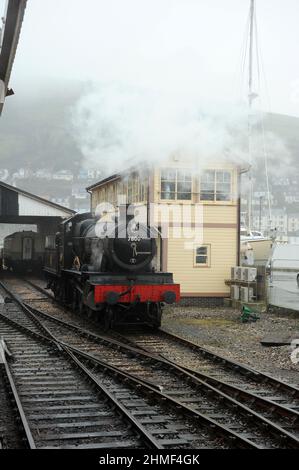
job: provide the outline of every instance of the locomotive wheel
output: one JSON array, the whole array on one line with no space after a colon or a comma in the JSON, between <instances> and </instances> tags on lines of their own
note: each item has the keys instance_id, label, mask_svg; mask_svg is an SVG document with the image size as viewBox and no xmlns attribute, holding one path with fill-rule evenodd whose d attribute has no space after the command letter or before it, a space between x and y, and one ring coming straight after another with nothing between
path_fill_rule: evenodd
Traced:
<instances>
[{"instance_id":1,"label":"locomotive wheel","mask_svg":"<svg viewBox=\"0 0 299 470\"><path fill-rule=\"evenodd\" d=\"M89 308L87 310L87 318L89 319L93 319L94 312Z\"/></svg>"},{"instance_id":2,"label":"locomotive wheel","mask_svg":"<svg viewBox=\"0 0 299 470\"><path fill-rule=\"evenodd\" d=\"M55 299L58 301L59 301L63 300L61 298L61 290L60 286L56 283L54 283L53 290Z\"/></svg>"},{"instance_id":3,"label":"locomotive wheel","mask_svg":"<svg viewBox=\"0 0 299 470\"><path fill-rule=\"evenodd\" d=\"M78 311L79 315L83 315L85 310L85 305L83 304L82 297L79 298L78 307Z\"/></svg>"},{"instance_id":4,"label":"locomotive wheel","mask_svg":"<svg viewBox=\"0 0 299 470\"><path fill-rule=\"evenodd\" d=\"M112 329L113 325L113 322L114 316L113 312L110 307L109 309L106 310L104 316L104 331L109 331L107 330Z\"/></svg>"},{"instance_id":5,"label":"locomotive wheel","mask_svg":"<svg viewBox=\"0 0 299 470\"><path fill-rule=\"evenodd\" d=\"M159 304L154 304L154 305L151 310L150 315L150 319L151 325L154 329L158 329L161 325L162 312L161 307Z\"/></svg>"},{"instance_id":6,"label":"locomotive wheel","mask_svg":"<svg viewBox=\"0 0 299 470\"><path fill-rule=\"evenodd\" d=\"M78 296L76 290L73 292L72 305L72 310L76 313L78 313L78 307L79 303L78 300Z\"/></svg>"}]
</instances>

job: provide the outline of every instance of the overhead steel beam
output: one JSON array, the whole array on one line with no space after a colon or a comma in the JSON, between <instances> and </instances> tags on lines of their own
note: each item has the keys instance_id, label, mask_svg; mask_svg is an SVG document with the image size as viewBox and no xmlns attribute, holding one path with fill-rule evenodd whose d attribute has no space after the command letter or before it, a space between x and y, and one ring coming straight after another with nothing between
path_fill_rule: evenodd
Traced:
<instances>
[{"instance_id":1,"label":"overhead steel beam","mask_svg":"<svg viewBox=\"0 0 299 470\"><path fill-rule=\"evenodd\" d=\"M1 114L6 96L13 94L13 91L9 89L9 82L13 64L17 48L25 10L27 2L27 0L7 0L6 7L2 22L3 22L0 37L0 112Z\"/></svg>"}]
</instances>

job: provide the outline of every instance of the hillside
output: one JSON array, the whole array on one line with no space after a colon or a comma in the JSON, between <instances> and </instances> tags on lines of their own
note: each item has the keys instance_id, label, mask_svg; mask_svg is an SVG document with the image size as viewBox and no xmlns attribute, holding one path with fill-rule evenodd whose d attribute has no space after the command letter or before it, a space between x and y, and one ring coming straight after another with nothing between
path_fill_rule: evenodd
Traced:
<instances>
[{"instance_id":1,"label":"hillside","mask_svg":"<svg viewBox=\"0 0 299 470\"><path fill-rule=\"evenodd\" d=\"M17 95L8 98L0 123L0 169L6 168L10 170L16 170L21 167L30 169L45 168L54 171L66 168L71 170L75 169L82 159L82 155L75 142L70 120L71 108L80 96L84 87L79 83L70 85L66 83L59 88L51 87L25 93L22 89L17 89Z\"/></svg>"},{"instance_id":2,"label":"hillside","mask_svg":"<svg viewBox=\"0 0 299 470\"><path fill-rule=\"evenodd\" d=\"M76 140L75 130L72 124L73 110L78 100L88 92L90 84L78 82L56 82L49 86L31 90L20 86L16 87L16 95L8 98L6 102L6 106L0 122L0 169L7 169L12 173L20 168L35 170L44 168L54 172L63 169L69 170L76 174L79 167L84 165L84 158L81 150ZM277 164L281 174L291 174L299 172L299 118L273 113L265 116L264 126L266 135L274 135L274 152L270 145L270 155L271 177L275 176ZM260 140L257 146L257 151L261 155L255 160L257 178L263 179L263 169L262 146ZM236 133L236 139L242 139L245 149L247 145L246 137ZM88 115L85 120L88 124Z\"/></svg>"}]
</instances>

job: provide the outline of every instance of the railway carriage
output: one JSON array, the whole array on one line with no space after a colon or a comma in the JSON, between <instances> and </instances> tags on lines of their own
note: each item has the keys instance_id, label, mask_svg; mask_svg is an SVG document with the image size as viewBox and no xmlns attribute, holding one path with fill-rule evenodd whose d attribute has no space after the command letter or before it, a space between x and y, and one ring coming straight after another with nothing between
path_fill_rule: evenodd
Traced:
<instances>
[{"instance_id":1,"label":"railway carriage","mask_svg":"<svg viewBox=\"0 0 299 470\"><path fill-rule=\"evenodd\" d=\"M180 290L179 285L174 283L172 273L157 272L153 263L156 252L156 234L147 226L138 223L138 228L132 224L120 224L117 219L113 222L106 222L99 230L98 220L89 213L75 215L61 224L61 229L55 238L51 237L47 238L45 253L45 271L49 287L60 302L72 306L74 310L96 314L104 323L106 329L121 323L141 322L150 324L156 327L160 326L163 307L165 303L172 304L180 300ZM98 231L102 230L100 237Z\"/></svg>"},{"instance_id":2,"label":"railway carriage","mask_svg":"<svg viewBox=\"0 0 299 470\"><path fill-rule=\"evenodd\" d=\"M29 272L42 270L44 262L44 251L45 245L43 236L33 231L19 231L21 232L16 232L4 238L3 247L3 255L2 253L4 267L15 272Z\"/></svg>"}]
</instances>

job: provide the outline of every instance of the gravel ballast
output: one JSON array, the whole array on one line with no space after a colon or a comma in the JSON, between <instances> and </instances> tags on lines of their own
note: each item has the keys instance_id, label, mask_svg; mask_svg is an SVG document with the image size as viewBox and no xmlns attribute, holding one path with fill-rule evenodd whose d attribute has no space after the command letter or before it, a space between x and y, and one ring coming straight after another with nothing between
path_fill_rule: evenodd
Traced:
<instances>
[{"instance_id":1,"label":"gravel ballast","mask_svg":"<svg viewBox=\"0 0 299 470\"><path fill-rule=\"evenodd\" d=\"M259 313L260 319L255 322L241 323L241 312L235 309L219 307L211 308L187 307L170 307L164 310L162 325L163 328L210 349L217 353L272 375L295 385L299 385L299 364L294 364L291 359L291 346L266 347L259 342L267 335L292 336L299 339L299 312L298 316L275 313Z\"/></svg>"}]
</instances>

